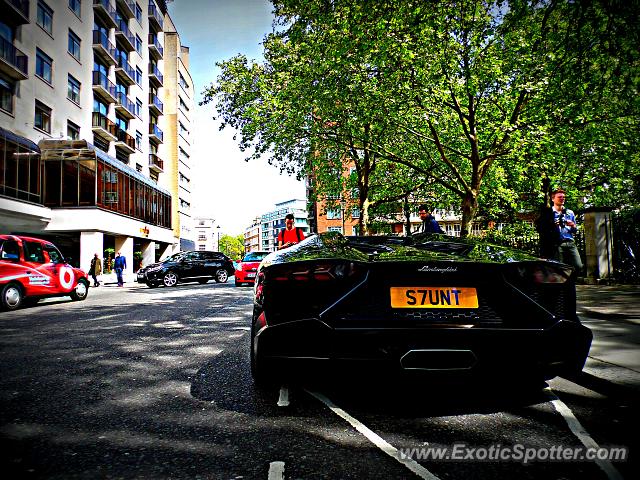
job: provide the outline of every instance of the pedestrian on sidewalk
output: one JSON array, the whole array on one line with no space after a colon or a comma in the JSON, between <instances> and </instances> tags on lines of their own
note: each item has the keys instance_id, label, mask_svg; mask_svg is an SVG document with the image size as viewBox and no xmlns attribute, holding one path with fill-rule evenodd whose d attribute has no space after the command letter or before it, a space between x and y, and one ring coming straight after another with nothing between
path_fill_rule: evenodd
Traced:
<instances>
[{"instance_id":1,"label":"pedestrian on sidewalk","mask_svg":"<svg viewBox=\"0 0 640 480\"><path fill-rule=\"evenodd\" d=\"M558 188L552 192L552 200L553 204L552 208L554 216L554 222L559 232L559 244L554 255L553 259L573 266L577 272L581 270L583 266L573 235L577 232L577 227L575 215L573 211L568 209L564 206L565 202L565 190Z\"/></svg>"},{"instance_id":2,"label":"pedestrian on sidewalk","mask_svg":"<svg viewBox=\"0 0 640 480\"><path fill-rule=\"evenodd\" d=\"M126 258L119 253L121 252L117 252L116 257L114 261L114 269L116 273L117 279L118 287L123 287L123 272L126 268Z\"/></svg>"},{"instance_id":3,"label":"pedestrian on sidewalk","mask_svg":"<svg viewBox=\"0 0 640 480\"><path fill-rule=\"evenodd\" d=\"M281 230L278 234L277 241L278 239L278 245L277 249L279 250L287 248L304 240L305 236L301 228L299 227L294 227L294 215L290 213L285 216L285 228Z\"/></svg>"},{"instance_id":4,"label":"pedestrian on sidewalk","mask_svg":"<svg viewBox=\"0 0 640 480\"><path fill-rule=\"evenodd\" d=\"M418 206L418 213L421 220L421 223L415 233L432 233L443 234L445 233L439 225L435 218L431 213L430 208L426 205L423 204Z\"/></svg>"},{"instance_id":5,"label":"pedestrian on sidewalk","mask_svg":"<svg viewBox=\"0 0 640 480\"><path fill-rule=\"evenodd\" d=\"M93 278L94 283L94 287L99 287L100 283L97 279L97 275L100 275L102 272L102 263L100 258L99 258L97 253L95 253L93 258L92 258L89 271L89 275Z\"/></svg>"}]
</instances>

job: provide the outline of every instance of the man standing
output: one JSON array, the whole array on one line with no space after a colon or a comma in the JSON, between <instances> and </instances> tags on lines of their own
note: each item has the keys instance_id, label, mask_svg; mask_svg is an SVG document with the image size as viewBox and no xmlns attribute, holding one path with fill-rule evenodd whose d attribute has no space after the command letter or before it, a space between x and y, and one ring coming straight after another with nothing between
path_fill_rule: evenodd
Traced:
<instances>
[{"instance_id":1,"label":"man standing","mask_svg":"<svg viewBox=\"0 0 640 480\"><path fill-rule=\"evenodd\" d=\"M126 259L123 255L122 257L120 252L118 252L114 261L114 268L117 277L118 287L123 287L123 275L122 277L123 272L126 268Z\"/></svg>"},{"instance_id":2,"label":"man standing","mask_svg":"<svg viewBox=\"0 0 640 480\"><path fill-rule=\"evenodd\" d=\"M423 204L418 207L419 216L422 222L418 229L415 233L436 233L441 234L445 233L440 227L438 223L430 212L428 207Z\"/></svg>"},{"instance_id":3,"label":"man standing","mask_svg":"<svg viewBox=\"0 0 640 480\"><path fill-rule=\"evenodd\" d=\"M94 283L94 287L98 287L100 284L97 279L97 275L100 275L102 272L102 268L101 259L99 258L97 253L95 253L93 258L92 258L89 271L89 275L93 278Z\"/></svg>"},{"instance_id":4,"label":"man standing","mask_svg":"<svg viewBox=\"0 0 640 480\"><path fill-rule=\"evenodd\" d=\"M287 214L285 218L285 228L279 232L278 237L278 250L286 248L290 246L298 243L305 238L304 234L301 228L297 227L294 228L294 214Z\"/></svg>"},{"instance_id":5,"label":"man standing","mask_svg":"<svg viewBox=\"0 0 640 480\"><path fill-rule=\"evenodd\" d=\"M564 208L565 198L565 191L562 189L557 189L552 192L553 211L555 224L559 230L560 238L560 242L553 257L554 259L572 266L579 272L582 268L582 262L577 248L573 236L577 231L576 221L574 211Z\"/></svg>"}]
</instances>

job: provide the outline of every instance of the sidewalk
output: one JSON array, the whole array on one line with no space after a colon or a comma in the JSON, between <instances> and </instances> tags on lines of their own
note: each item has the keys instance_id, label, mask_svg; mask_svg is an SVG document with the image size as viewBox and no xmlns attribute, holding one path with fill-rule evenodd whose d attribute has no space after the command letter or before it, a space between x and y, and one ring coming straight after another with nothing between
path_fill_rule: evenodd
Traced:
<instances>
[{"instance_id":1,"label":"sidewalk","mask_svg":"<svg viewBox=\"0 0 640 480\"><path fill-rule=\"evenodd\" d=\"M577 312L583 323L592 330L594 336L590 352L583 373L584 380L607 382L613 386L633 389L636 393L640 393L640 286L634 285L604 286L600 285L577 285Z\"/></svg>"}]
</instances>

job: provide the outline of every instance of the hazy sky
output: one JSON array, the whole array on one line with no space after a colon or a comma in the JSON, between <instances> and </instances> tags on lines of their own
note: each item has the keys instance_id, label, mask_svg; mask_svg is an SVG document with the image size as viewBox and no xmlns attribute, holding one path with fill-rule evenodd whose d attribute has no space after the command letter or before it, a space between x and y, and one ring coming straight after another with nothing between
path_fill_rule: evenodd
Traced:
<instances>
[{"instance_id":1,"label":"hazy sky","mask_svg":"<svg viewBox=\"0 0 640 480\"><path fill-rule=\"evenodd\" d=\"M215 111L212 106L198 106L202 92L217 76L219 71L215 63L241 53L251 59L262 60L262 41L265 34L271 31L271 4L265 0L176 0L168 4L169 12L179 33L182 44L190 48L190 68L196 91L196 110L191 130L193 168L192 173L192 211L193 215L213 217L221 227L221 232L233 235L241 234L255 217L273 209L275 203L295 198L304 198L304 184L287 175L280 175L279 169L268 165L266 160L255 161L248 163L244 161L245 156L232 138L235 130L228 128L220 132L218 128L218 122L212 120Z\"/></svg>"}]
</instances>

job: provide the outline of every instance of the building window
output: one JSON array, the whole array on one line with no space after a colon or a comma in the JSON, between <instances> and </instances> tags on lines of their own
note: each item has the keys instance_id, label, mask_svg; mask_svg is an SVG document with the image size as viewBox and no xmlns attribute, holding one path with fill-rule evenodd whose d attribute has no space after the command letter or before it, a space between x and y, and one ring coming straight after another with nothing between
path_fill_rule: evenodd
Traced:
<instances>
[{"instance_id":1,"label":"building window","mask_svg":"<svg viewBox=\"0 0 640 480\"><path fill-rule=\"evenodd\" d=\"M52 110L41 102L36 99L35 108L34 127L47 133L51 133L51 118Z\"/></svg>"},{"instance_id":2,"label":"building window","mask_svg":"<svg viewBox=\"0 0 640 480\"><path fill-rule=\"evenodd\" d=\"M149 175L152 181L157 182L159 178L159 177L158 173L151 171L150 171Z\"/></svg>"},{"instance_id":3,"label":"building window","mask_svg":"<svg viewBox=\"0 0 640 480\"><path fill-rule=\"evenodd\" d=\"M180 85L183 89L188 90L188 85L185 79L181 73L179 71L179 83Z\"/></svg>"},{"instance_id":4,"label":"building window","mask_svg":"<svg viewBox=\"0 0 640 480\"><path fill-rule=\"evenodd\" d=\"M47 33L52 34L52 24L53 10L44 2L40 0L37 6L37 24L47 32Z\"/></svg>"},{"instance_id":5,"label":"building window","mask_svg":"<svg viewBox=\"0 0 640 480\"><path fill-rule=\"evenodd\" d=\"M69 29L68 47L68 51L76 60L80 61L80 54L81 48L80 50L81 41L79 37Z\"/></svg>"},{"instance_id":6,"label":"building window","mask_svg":"<svg viewBox=\"0 0 640 480\"><path fill-rule=\"evenodd\" d=\"M124 151L120 149L116 149L116 158L120 161L127 164L129 163L129 154Z\"/></svg>"},{"instance_id":7,"label":"building window","mask_svg":"<svg viewBox=\"0 0 640 480\"><path fill-rule=\"evenodd\" d=\"M136 35L135 40L135 48L138 54L142 55L142 39L138 36L140 35Z\"/></svg>"},{"instance_id":8,"label":"building window","mask_svg":"<svg viewBox=\"0 0 640 480\"><path fill-rule=\"evenodd\" d=\"M329 228L328 226L328 231L331 232L335 232L342 233L342 227L340 226L330 226Z\"/></svg>"},{"instance_id":9,"label":"building window","mask_svg":"<svg viewBox=\"0 0 640 480\"><path fill-rule=\"evenodd\" d=\"M136 83L140 86L142 86L142 70L138 67L136 67L135 75L135 79Z\"/></svg>"},{"instance_id":10,"label":"building window","mask_svg":"<svg viewBox=\"0 0 640 480\"><path fill-rule=\"evenodd\" d=\"M143 109L142 108L143 105L141 100L137 98L136 99L136 114L140 119L140 115Z\"/></svg>"},{"instance_id":11,"label":"building window","mask_svg":"<svg viewBox=\"0 0 640 480\"><path fill-rule=\"evenodd\" d=\"M2 78L0 78L0 109L10 113L14 112L13 111L13 85Z\"/></svg>"},{"instance_id":12,"label":"building window","mask_svg":"<svg viewBox=\"0 0 640 480\"><path fill-rule=\"evenodd\" d=\"M71 121L67 119L67 138L70 140L79 140L80 138L80 127Z\"/></svg>"},{"instance_id":13,"label":"building window","mask_svg":"<svg viewBox=\"0 0 640 480\"><path fill-rule=\"evenodd\" d=\"M81 85L79 81L69 74L68 77L68 99L75 103L79 105L80 103L80 91Z\"/></svg>"},{"instance_id":14,"label":"building window","mask_svg":"<svg viewBox=\"0 0 640 480\"><path fill-rule=\"evenodd\" d=\"M143 137L141 132L137 131L136 132L136 146L137 150L142 151L142 139Z\"/></svg>"},{"instance_id":15,"label":"building window","mask_svg":"<svg viewBox=\"0 0 640 480\"><path fill-rule=\"evenodd\" d=\"M136 163L136 171L138 172L142 172L143 168L142 164Z\"/></svg>"},{"instance_id":16,"label":"building window","mask_svg":"<svg viewBox=\"0 0 640 480\"><path fill-rule=\"evenodd\" d=\"M94 135L94 140L93 142L95 147L105 152L108 152L109 148L109 142L104 141L101 137L99 137L96 135Z\"/></svg>"},{"instance_id":17,"label":"building window","mask_svg":"<svg viewBox=\"0 0 640 480\"><path fill-rule=\"evenodd\" d=\"M188 112L189 111L189 107L187 105L180 96L179 100L179 104L182 109Z\"/></svg>"},{"instance_id":18,"label":"building window","mask_svg":"<svg viewBox=\"0 0 640 480\"><path fill-rule=\"evenodd\" d=\"M45 81L50 84L52 83L52 59L47 55L39 49L37 47L36 52L36 75L43 79Z\"/></svg>"},{"instance_id":19,"label":"building window","mask_svg":"<svg viewBox=\"0 0 640 480\"><path fill-rule=\"evenodd\" d=\"M73 11L80 19L81 16L81 0L69 0L69 9Z\"/></svg>"},{"instance_id":20,"label":"building window","mask_svg":"<svg viewBox=\"0 0 640 480\"><path fill-rule=\"evenodd\" d=\"M327 218L328 220L335 219L340 219L341 217L341 210L339 209L330 209L328 210L327 211Z\"/></svg>"},{"instance_id":21,"label":"building window","mask_svg":"<svg viewBox=\"0 0 640 480\"><path fill-rule=\"evenodd\" d=\"M206 249L206 245L199 245L198 248L199 251L205 251Z\"/></svg>"},{"instance_id":22,"label":"building window","mask_svg":"<svg viewBox=\"0 0 640 480\"><path fill-rule=\"evenodd\" d=\"M353 208L351 214L352 218L357 219L355 218L360 218L360 209L358 208Z\"/></svg>"},{"instance_id":23,"label":"building window","mask_svg":"<svg viewBox=\"0 0 640 480\"><path fill-rule=\"evenodd\" d=\"M135 15L136 19L141 26L143 21L142 16L142 10L141 6L137 3L136 2L135 9Z\"/></svg>"}]
</instances>

